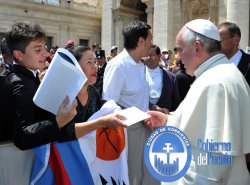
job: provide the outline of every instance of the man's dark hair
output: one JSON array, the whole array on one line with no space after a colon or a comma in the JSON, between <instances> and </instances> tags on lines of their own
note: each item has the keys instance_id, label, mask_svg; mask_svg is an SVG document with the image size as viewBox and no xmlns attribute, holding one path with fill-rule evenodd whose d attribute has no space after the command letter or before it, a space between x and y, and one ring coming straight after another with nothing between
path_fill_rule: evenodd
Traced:
<instances>
[{"instance_id":1,"label":"man's dark hair","mask_svg":"<svg viewBox=\"0 0 250 185\"><path fill-rule=\"evenodd\" d=\"M23 22L20 22L13 24L11 28L6 32L4 36L7 42L8 47L11 53L12 54L14 50L18 50L24 53L26 48L29 44L31 41L38 40L45 40L46 42L46 34L44 30L39 26L41 25L31 23Z\"/></svg>"},{"instance_id":2,"label":"man's dark hair","mask_svg":"<svg viewBox=\"0 0 250 185\"><path fill-rule=\"evenodd\" d=\"M234 34L237 34L240 38L241 36L241 32L239 27L235 23L227 22L223 22L225 23L221 23L218 27L220 29L223 27L225 27L229 33L231 35L229 36L234 36Z\"/></svg>"},{"instance_id":3,"label":"man's dark hair","mask_svg":"<svg viewBox=\"0 0 250 185\"><path fill-rule=\"evenodd\" d=\"M0 45L1 49L1 54L4 55L4 54L11 58L12 58L12 54L10 52L8 48L7 43L5 38L3 38L1 42L1 47Z\"/></svg>"},{"instance_id":4,"label":"man's dark hair","mask_svg":"<svg viewBox=\"0 0 250 185\"><path fill-rule=\"evenodd\" d=\"M146 23L142 21L134 20L135 21L131 21L127 26L125 26L122 32L124 39L124 46L126 49L130 49L133 50L137 47L137 43L138 43L140 37L144 38L145 39L147 38L149 29L151 29L151 26Z\"/></svg>"},{"instance_id":5,"label":"man's dark hair","mask_svg":"<svg viewBox=\"0 0 250 185\"><path fill-rule=\"evenodd\" d=\"M151 48L155 49L155 53L158 55L161 54L161 50L160 50L159 46L155 45L152 45Z\"/></svg>"}]
</instances>

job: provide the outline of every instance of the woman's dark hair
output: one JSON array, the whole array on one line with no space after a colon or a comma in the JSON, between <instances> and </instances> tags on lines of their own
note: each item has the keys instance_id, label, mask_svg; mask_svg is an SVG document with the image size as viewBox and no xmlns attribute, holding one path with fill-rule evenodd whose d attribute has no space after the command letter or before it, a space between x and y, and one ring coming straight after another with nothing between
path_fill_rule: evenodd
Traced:
<instances>
[{"instance_id":1,"label":"woman's dark hair","mask_svg":"<svg viewBox=\"0 0 250 185\"><path fill-rule=\"evenodd\" d=\"M88 50L91 50L90 47L84 46L74 46L76 47L72 47L69 51L73 54L77 61L79 61L81 58L83 54L84 53Z\"/></svg>"}]
</instances>

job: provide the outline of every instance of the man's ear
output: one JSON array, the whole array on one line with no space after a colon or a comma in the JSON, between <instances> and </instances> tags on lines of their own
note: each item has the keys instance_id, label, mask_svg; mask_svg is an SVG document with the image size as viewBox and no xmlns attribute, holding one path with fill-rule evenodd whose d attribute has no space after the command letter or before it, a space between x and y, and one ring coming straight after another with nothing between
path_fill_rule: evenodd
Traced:
<instances>
[{"instance_id":1,"label":"man's ear","mask_svg":"<svg viewBox=\"0 0 250 185\"><path fill-rule=\"evenodd\" d=\"M23 55L23 53L21 51L17 50L13 50L13 54L14 58L15 58L19 61L22 61Z\"/></svg>"},{"instance_id":2,"label":"man's ear","mask_svg":"<svg viewBox=\"0 0 250 185\"><path fill-rule=\"evenodd\" d=\"M138 46L143 46L145 41L143 37L140 37L138 42Z\"/></svg>"},{"instance_id":3,"label":"man's ear","mask_svg":"<svg viewBox=\"0 0 250 185\"><path fill-rule=\"evenodd\" d=\"M202 50L203 50L203 46L201 42L198 40L196 40L195 43L195 48L194 49L197 56L197 54L200 55Z\"/></svg>"},{"instance_id":4,"label":"man's ear","mask_svg":"<svg viewBox=\"0 0 250 185\"><path fill-rule=\"evenodd\" d=\"M201 41L197 40L195 42L196 51L200 50L202 47L202 45Z\"/></svg>"}]
</instances>

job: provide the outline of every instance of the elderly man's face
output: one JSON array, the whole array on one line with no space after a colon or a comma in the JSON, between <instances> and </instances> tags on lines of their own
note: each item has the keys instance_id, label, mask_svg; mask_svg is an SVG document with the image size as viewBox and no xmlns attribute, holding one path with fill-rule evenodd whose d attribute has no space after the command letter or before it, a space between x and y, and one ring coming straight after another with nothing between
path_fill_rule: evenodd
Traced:
<instances>
[{"instance_id":1,"label":"elderly man's face","mask_svg":"<svg viewBox=\"0 0 250 185\"><path fill-rule=\"evenodd\" d=\"M193 76L194 70L198 67L196 66L195 65L195 57L194 59L195 53L195 49L194 44L188 44L183 42L183 35L187 29L186 27L183 27L179 33L178 34L176 38L176 46L179 52L179 56L183 63L186 69L186 73Z\"/></svg>"}]
</instances>

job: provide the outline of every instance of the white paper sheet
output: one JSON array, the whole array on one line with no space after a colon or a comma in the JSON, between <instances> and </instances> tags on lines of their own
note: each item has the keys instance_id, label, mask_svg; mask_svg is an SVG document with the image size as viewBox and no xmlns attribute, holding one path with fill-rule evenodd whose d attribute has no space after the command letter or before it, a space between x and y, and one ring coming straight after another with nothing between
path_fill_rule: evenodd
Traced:
<instances>
[{"instance_id":1,"label":"white paper sheet","mask_svg":"<svg viewBox=\"0 0 250 185\"><path fill-rule=\"evenodd\" d=\"M63 48L59 48L54 56L52 61L33 99L34 103L38 106L56 115L60 105L68 94L70 100L69 105L70 106L84 84L87 80L87 79L80 66L74 56L70 52Z\"/></svg>"},{"instance_id":2,"label":"white paper sheet","mask_svg":"<svg viewBox=\"0 0 250 185\"><path fill-rule=\"evenodd\" d=\"M150 118L150 117L151 116L146 113L135 107L129 107L131 108L124 109L120 111L116 112L126 117L127 119L123 121L127 126L130 126L134 124L139 122L140 121Z\"/></svg>"}]
</instances>

